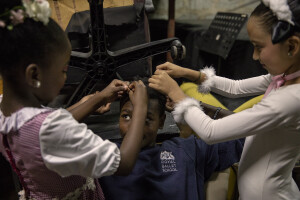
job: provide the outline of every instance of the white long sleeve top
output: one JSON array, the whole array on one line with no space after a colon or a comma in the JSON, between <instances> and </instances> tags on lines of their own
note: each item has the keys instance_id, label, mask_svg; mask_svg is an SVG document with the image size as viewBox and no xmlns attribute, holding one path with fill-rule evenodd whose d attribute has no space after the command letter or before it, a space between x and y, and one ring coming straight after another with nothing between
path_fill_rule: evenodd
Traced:
<instances>
[{"instance_id":1,"label":"white long sleeve top","mask_svg":"<svg viewBox=\"0 0 300 200\"><path fill-rule=\"evenodd\" d=\"M88 129L86 124L77 122L69 112L64 109L59 109L48 115L48 116L42 124L39 137L40 141L41 154L46 166L51 170L56 172L62 176L79 175L86 177L91 177L96 178L114 174L119 166L120 160L120 150L116 145L108 140L104 140L89 129Z\"/></svg>"},{"instance_id":2,"label":"white long sleeve top","mask_svg":"<svg viewBox=\"0 0 300 200\"><path fill-rule=\"evenodd\" d=\"M260 102L251 108L235 114L217 120L213 120L205 114L193 100L188 98L179 103L175 108L183 106L181 113L184 120L204 141L210 144L246 137L244 148L239 166L238 179L238 183L240 199L245 200L253 199L258 200L300 199L300 192L292 177L292 170L297 160L300 160L300 84L293 84L295 85L284 86L272 91L269 95ZM216 76L211 77L213 80L212 91L228 97L238 97L257 94L263 94L272 80L270 74L253 78L237 81L232 80Z\"/></svg>"}]
</instances>

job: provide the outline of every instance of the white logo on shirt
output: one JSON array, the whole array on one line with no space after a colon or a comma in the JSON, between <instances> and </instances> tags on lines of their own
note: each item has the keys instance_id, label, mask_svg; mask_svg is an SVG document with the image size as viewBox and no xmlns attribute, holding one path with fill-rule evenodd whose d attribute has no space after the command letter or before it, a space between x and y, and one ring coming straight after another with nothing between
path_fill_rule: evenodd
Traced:
<instances>
[{"instance_id":1,"label":"white logo on shirt","mask_svg":"<svg viewBox=\"0 0 300 200\"><path fill-rule=\"evenodd\" d=\"M172 154L172 152L162 151L164 152L161 152L160 156L162 167L162 171L165 172L169 172L178 171L176 165L175 158Z\"/></svg>"}]
</instances>

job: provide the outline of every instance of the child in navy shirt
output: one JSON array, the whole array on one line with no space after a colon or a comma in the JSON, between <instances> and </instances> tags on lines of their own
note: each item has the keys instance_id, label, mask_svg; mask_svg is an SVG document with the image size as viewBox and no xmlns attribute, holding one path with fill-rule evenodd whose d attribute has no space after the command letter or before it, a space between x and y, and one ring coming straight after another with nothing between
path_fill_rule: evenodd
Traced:
<instances>
[{"instance_id":1,"label":"child in navy shirt","mask_svg":"<svg viewBox=\"0 0 300 200\"><path fill-rule=\"evenodd\" d=\"M100 183L104 192L106 200L123 200L127 199L133 200L144 199L142 200L165 199L180 200L184 199L195 200L205 200L204 183L211 176L213 172L223 170L229 167L233 164L239 161L243 146L243 140L238 140L212 145L208 145L204 142L193 135L187 138L174 137L159 144L156 143L157 130L163 127L165 118L165 108L166 98L158 92L148 87L148 108L146 122L144 128L144 133L142 145L143 148L139 154L136 164L131 174L125 177L117 176L107 176L100 178ZM129 97L123 97L120 103L121 110L119 123L121 136L124 137L131 122L133 107Z\"/></svg>"}]
</instances>

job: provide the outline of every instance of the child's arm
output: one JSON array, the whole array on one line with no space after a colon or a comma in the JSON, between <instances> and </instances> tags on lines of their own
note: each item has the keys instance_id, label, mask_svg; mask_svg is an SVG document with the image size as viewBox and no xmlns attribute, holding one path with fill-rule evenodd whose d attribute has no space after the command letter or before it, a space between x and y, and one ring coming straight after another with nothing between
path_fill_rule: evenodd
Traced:
<instances>
[{"instance_id":1,"label":"child's arm","mask_svg":"<svg viewBox=\"0 0 300 200\"><path fill-rule=\"evenodd\" d=\"M204 73L200 73L199 71L187 68L182 67L169 62L166 62L156 67L157 70L163 70L168 73L171 77L176 78L185 78L198 84L199 84L205 80L206 79L206 75Z\"/></svg>"},{"instance_id":2,"label":"child's arm","mask_svg":"<svg viewBox=\"0 0 300 200\"><path fill-rule=\"evenodd\" d=\"M130 127L124 138L120 147L121 156L121 160L118 168L115 175L126 175L130 174L134 166L140 150L142 142L144 125L146 120L148 101L147 91L145 86L142 81L135 82L129 86L130 91L129 92L129 96L132 103L133 107L132 119Z\"/></svg>"},{"instance_id":3,"label":"child's arm","mask_svg":"<svg viewBox=\"0 0 300 200\"><path fill-rule=\"evenodd\" d=\"M209 116L213 119L217 119L222 118L229 115L234 114L234 112L229 110L221 109L220 107L216 107L205 103L201 102L201 106L203 107L203 111ZM168 112L172 112L174 108L175 104L168 96L167 98L166 109Z\"/></svg>"},{"instance_id":4,"label":"child's arm","mask_svg":"<svg viewBox=\"0 0 300 200\"><path fill-rule=\"evenodd\" d=\"M87 95L88 96L85 96L78 102L67 108L65 109L72 113L72 109L73 110L82 104L87 101L91 98L96 94L100 92L98 90L96 93ZM94 111L100 114L102 114L107 112L111 109L110 108L111 103L107 103L107 104L101 106L96 110Z\"/></svg>"},{"instance_id":5,"label":"child's arm","mask_svg":"<svg viewBox=\"0 0 300 200\"><path fill-rule=\"evenodd\" d=\"M201 106L202 106L205 113L213 119L217 119L225 117L229 115L234 114L234 112L229 110L222 109L219 107L217 107L201 102Z\"/></svg>"},{"instance_id":6,"label":"child's arm","mask_svg":"<svg viewBox=\"0 0 300 200\"><path fill-rule=\"evenodd\" d=\"M234 114L234 112L228 110L222 109L218 107L212 106L208 104L206 104L202 102L201 105L202 106L205 113L213 119L219 119L225 117L229 115ZM180 137L186 138L195 133L194 132L189 126L190 125L185 124L177 123L177 125L180 131Z\"/></svg>"},{"instance_id":7,"label":"child's arm","mask_svg":"<svg viewBox=\"0 0 300 200\"><path fill-rule=\"evenodd\" d=\"M82 121L85 117L89 116L92 112L94 112L102 106L109 106L108 104L118 98L123 92L127 90L128 87L126 83L122 81L118 80L113 80L107 87L100 92L98 92L89 97L87 100L84 98L79 102L68 108L67 109L73 116L77 121ZM110 108L104 107L104 111Z\"/></svg>"}]
</instances>

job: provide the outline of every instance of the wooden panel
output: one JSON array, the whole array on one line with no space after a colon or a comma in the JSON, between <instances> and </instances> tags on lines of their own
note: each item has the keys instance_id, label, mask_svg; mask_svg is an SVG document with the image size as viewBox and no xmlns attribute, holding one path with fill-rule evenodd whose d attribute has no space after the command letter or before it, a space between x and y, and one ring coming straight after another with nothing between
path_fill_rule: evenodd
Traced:
<instances>
[{"instance_id":1,"label":"wooden panel","mask_svg":"<svg viewBox=\"0 0 300 200\"><path fill-rule=\"evenodd\" d=\"M51 16L55 21L59 23L61 27L65 30L69 21L70 20L72 15L76 12L84 11L85 10L89 10L89 4L87 0L49 0L50 6L52 10L52 14ZM128 6L133 5L134 1L135 0L104 0L104 8L113 7L117 7Z\"/></svg>"},{"instance_id":2,"label":"wooden panel","mask_svg":"<svg viewBox=\"0 0 300 200\"><path fill-rule=\"evenodd\" d=\"M133 5L133 0L104 0L104 8L111 7L119 7Z\"/></svg>"}]
</instances>

